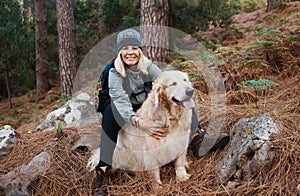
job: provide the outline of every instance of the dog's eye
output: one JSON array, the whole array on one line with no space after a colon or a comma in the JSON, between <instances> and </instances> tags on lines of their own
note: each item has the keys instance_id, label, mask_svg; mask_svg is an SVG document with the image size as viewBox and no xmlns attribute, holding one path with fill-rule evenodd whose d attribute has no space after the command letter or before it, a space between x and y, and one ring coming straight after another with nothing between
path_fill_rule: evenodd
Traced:
<instances>
[{"instance_id":1,"label":"dog's eye","mask_svg":"<svg viewBox=\"0 0 300 196\"><path fill-rule=\"evenodd\" d=\"M170 84L170 86L174 86L177 85L177 82L174 82Z\"/></svg>"},{"instance_id":2,"label":"dog's eye","mask_svg":"<svg viewBox=\"0 0 300 196\"><path fill-rule=\"evenodd\" d=\"M188 79L184 79L185 83L187 80Z\"/></svg>"}]
</instances>

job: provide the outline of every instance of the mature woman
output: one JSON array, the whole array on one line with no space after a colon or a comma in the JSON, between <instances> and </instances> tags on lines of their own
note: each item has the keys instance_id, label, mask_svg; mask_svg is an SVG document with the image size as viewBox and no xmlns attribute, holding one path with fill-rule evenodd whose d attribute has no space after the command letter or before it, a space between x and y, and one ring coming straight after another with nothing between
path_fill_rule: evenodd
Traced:
<instances>
[{"instance_id":1,"label":"mature woman","mask_svg":"<svg viewBox=\"0 0 300 196\"><path fill-rule=\"evenodd\" d=\"M102 129L101 136L101 146L100 161L96 168L97 179L96 177L97 190L93 195L107 195L106 183L112 163L113 154L117 140L118 132L125 123L129 123L133 126L139 126L140 129L145 130L149 130L155 138L165 137L167 133L167 129L166 128L154 123L151 119L146 119L142 117L137 117L135 112L141 105L146 98L145 88L151 88L151 82L155 80L162 71L148 59L144 55L141 49L142 46L140 33L133 29L127 29L120 32L117 37L117 43L118 55L114 61L114 68L110 68L108 82L109 90L109 94L111 98L111 102L107 105L103 111ZM204 156L198 153L203 139L208 138L207 134L202 131L201 130L195 111L193 109L193 114L191 128L191 141L190 145L196 157ZM214 145L212 145L211 152L224 147L229 142L229 136L223 133L219 135Z\"/></svg>"}]
</instances>

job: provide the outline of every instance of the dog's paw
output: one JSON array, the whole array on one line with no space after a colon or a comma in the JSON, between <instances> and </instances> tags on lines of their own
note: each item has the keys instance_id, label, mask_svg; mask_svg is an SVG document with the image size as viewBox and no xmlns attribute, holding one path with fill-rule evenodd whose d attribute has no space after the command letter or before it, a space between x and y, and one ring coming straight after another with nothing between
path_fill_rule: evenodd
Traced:
<instances>
[{"instance_id":1,"label":"dog's paw","mask_svg":"<svg viewBox=\"0 0 300 196\"><path fill-rule=\"evenodd\" d=\"M156 180L152 182L152 186L153 190L157 190L156 191L160 189L161 187L162 189L162 184L161 180Z\"/></svg>"},{"instance_id":2,"label":"dog's paw","mask_svg":"<svg viewBox=\"0 0 300 196\"><path fill-rule=\"evenodd\" d=\"M176 179L179 181L185 181L189 179L191 175L187 173L185 167L177 167L176 170Z\"/></svg>"},{"instance_id":3,"label":"dog's paw","mask_svg":"<svg viewBox=\"0 0 300 196\"><path fill-rule=\"evenodd\" d=\"M86 167L90 172L93 171L99 162L100 158L100 148L98 148L92 151L92 155L89 159L87 164Z\"/></svg>"},{"instance_id":4,"label":"dog's paw","mask_svg":"<svg viewBox=\"0 0 300 196\"><path fill-rule=\"evenodd\" d=\"M176 176L177 181L186 181L192 176L189 174L184 174L186 175L182 175Z\"/></svg>"}]
</instances>

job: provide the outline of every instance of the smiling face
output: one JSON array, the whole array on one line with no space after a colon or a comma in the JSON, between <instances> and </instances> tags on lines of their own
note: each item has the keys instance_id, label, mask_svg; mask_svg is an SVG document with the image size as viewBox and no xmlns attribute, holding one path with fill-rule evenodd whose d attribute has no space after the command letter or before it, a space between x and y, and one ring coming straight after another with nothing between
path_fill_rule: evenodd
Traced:
<instances>
[{"instance_id":1,"label":"smiling face","mask_svg":"<svg viewBox=\"0 0 300 196\"><path fill-rule=\"evenodd\" d=\"M121 56L122 60L129 68L134 66L138 64L140 56L139 48L138 46L128 45L130 46L126 46L121 49Z\"/></svg>"}]
</instances>

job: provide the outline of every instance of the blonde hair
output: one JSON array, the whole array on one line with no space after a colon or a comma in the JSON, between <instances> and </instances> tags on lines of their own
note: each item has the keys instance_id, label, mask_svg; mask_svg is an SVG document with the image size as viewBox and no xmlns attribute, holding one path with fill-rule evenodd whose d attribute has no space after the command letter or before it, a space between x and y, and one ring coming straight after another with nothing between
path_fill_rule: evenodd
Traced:
<instances>
[{"instance_id":1,"label":"blonde hair","mask_svg":"<svg viewBox=\"0 0 300 196\"><path fill-rule=\"evenodd\" d=\"M140 56L137 67L137 69L141 71L142 73L147 75L148 73L147 68L148 70L148 66L152 63L143 53L140 48L138 49ZM117 58L116 58L114 63L116 71L120 74L121 74L122 77L126 77L126 68L123 61L122 62L121 53L122 52L121 50L118 54Z\"/></svg>"}]
</instances>

